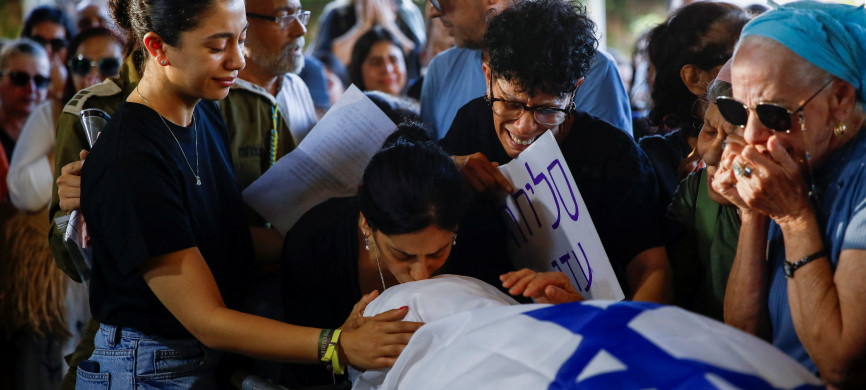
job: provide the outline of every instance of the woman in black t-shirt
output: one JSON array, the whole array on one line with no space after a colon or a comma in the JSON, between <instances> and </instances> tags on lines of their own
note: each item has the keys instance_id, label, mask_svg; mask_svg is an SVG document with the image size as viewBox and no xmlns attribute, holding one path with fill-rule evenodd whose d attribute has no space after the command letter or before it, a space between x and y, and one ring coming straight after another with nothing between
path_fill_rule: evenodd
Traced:
<instances>
[{"instance_id":1,"label":"woman in black t-shirt","mask_svg":"<svg viewBox=\"0 0 866 390\"><path fill-rule=\"evenodd\" d=\"M236 311L253 254L252 245L228 151L225 126L213 102L199 102L224 98L244 64L243 49L246 32L245 6L242 0L111 0L115 19L142 48L144 74L134 93L120 106L92 149L82 172L82 208L91 238L94 262L90 287L92 314L102 325L94 340L96 348L90 358L79 365L77 385L83 388L128 388L143 382L156 387L215 388L214 375L220 349L273 360L315 362L323 359L340 369L339 361L365 368L389 366L419 324L396 321L405 316L405 309L348 324L341 339L339 331L294 326Z\"/></svg>"}]
</instances>

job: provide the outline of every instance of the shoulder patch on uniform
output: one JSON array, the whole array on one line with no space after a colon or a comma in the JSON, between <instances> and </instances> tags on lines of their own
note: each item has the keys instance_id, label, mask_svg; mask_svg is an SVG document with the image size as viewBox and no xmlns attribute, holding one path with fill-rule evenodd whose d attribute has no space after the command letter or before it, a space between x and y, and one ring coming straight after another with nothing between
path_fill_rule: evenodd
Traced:
<instances>
[{"instance_id":1,"label":"shoulder patch on uniform","mask_svg":"<svg viewBox=\"0 0 866 390\"><path fill-rule=\"evenodd\" d=\"M269 101L271 105L274 105L276 102L274 98L268 91L261 87L248 81L239 78L235 80L235 84L231 88L231 90L242 90L250 92L261 96L265 98Z\"/></svg>"},{"instance_id":2,"label":"shoulder patch on uniform","mask_svg":"<svg viewBox=\"0 0 866 390\"><path fill-rule=\"evenodd\" d=\"M121 88L111 79L107 79L103 82L84 89L76 93L64 107L62 112L78 115L83 108L84 104L89 98L94 96L101 97L116 95L122 92Z\"/></svg>"}]
</instances>

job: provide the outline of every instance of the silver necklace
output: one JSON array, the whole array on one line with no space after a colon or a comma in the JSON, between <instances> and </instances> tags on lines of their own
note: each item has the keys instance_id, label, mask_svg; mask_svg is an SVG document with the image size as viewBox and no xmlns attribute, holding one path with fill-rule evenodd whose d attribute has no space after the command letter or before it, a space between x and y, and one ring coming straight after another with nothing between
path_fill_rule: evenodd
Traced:
<instances>
[{"instance_id":1,"label":"silver necklace","mask_svg":"<svg viewBox=\"0 0 866 390\"><path fill-rule=\"evenodd\" d=\"M378 246L374 244L375 255L376 255L377 266L382 284L383 288L383 293L387 288L384 279L380 264Z\"/></svg>"},{"instance_id":2,"label":"silver necklace","mask_svg":"<svg viewBox=\"0 0 866 390\"><path fill-rule=\"evenodd\" d=\"M381 283L382 281L383 291L387 288L384 279L380 264L378 247L374 239L373 244L376 258L377 266L380 277ZM362 229L362 235L364 235L365 250L369 252L370 248L370 238L364 234Z\"/></svg>"},{"instance_id":3,"label":"silver necklace","mask_svg":"<svg viewBox=\"0 0 866 390\"><path fill-rule=\"evenodd\" d=\"M157 112L158 115L172 136L181 152L184 159L190 170L196 178L196 185L201 186L201 179L199 173L199 164L197 140L197 126L194 114L192 120L194 128L195 147L196 167L194 172L188 159L179 141L162 115ZM139 91L137 85L135 90L139 97L152 109L153 109L149 102Z\"/></svg>"}]
</instances>

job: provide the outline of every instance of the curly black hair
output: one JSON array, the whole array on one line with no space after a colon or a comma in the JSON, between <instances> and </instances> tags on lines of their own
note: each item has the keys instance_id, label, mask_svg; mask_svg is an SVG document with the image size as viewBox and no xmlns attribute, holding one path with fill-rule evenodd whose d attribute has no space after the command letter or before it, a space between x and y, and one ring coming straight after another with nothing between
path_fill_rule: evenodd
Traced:
<instances>
[{"instance_id":1,"label":"curly black hair","mask_svg":"<svg viewBox=\"0 0 866 390\"><path fill-rule=\"evenodd\" d=\"M595 34L595 24L585 15L585 8L578 3L565 0L537 0L533 1L519 1L508 7L490 20L484 38L484 48L489 56L489 65L494 75L504 78L532 97L537 91L562 96L575 91L578 80L586 74L596 53L597 41Z\"/></svg>"},{"instance_id":2,"label":"curly black hair","mask_svg":"<svg viewBox=\"0 0 866 390\"><path fill-rule=\"evenodd\" d=\"M680 74L682 67L688 64L692 64L703 70L709 70L724 63L729 59L743 27L749 20L744 10L732 4L708 2L696 2L675 11L666 21L650 31L647 48L650 62L655 69L656 74L652 92L652 108L648 117L652 124L669 129L680 128L682 136L695 136L703 125L693 112L696 102L701 96L695 96L684 83Z\"/></svg>"}]
</instances>

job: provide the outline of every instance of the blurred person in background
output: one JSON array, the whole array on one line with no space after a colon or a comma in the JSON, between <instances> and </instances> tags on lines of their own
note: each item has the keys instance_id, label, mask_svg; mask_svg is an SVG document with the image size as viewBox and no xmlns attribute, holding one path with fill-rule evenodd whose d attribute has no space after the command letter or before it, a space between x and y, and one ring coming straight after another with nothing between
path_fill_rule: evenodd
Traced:
<instances>
[{"instance_id":1,"label":"blurred person in background","mask_svg":"<svg viewBox=\"0 0 866 390\"><path fill-rule=\"evenodd\" d=\"M364 34L375 26L380 26L388 30L400 44L404 53L410 53L406 56L408 80L413 80L420 76L420 54L426 42L424 19L419 8L410 0L336 0L327 4L319 19L319 29L313 53L330 52L346 66L351 63L351 54L357 40Z\"/></svg>"},{"instance_id":2,"label":"blurred person in background","mask_svg":"<svg viewBox=\"0 0 866 390\"><path fill-rule=\"evenodd\" d=\"M357 41L352 53L352 59L349 65L349 74L353 84L364 91L380 91L394 96L398 96L404 93L406 85L406 66L404 53L395 37L386 29L376 26L361 36Z\"/></svg>"},{"instance_id":3,"label":"blurred person in background","mask_svg":"<svg viewBox=\"0 0 866 390\"><path fill-rule=\"evenodd\" d=\"M702 126L706 105L703 100L709 84L715 78L723 64L730 58L741 30L748 20L747 14L740 8L732 4L709 2L696 2L674 11L667 20L652 30L648 38L648 55L655 74L652 89L652 105L649 115L651 124L658 127L659 135L646 137L638 141L641 147L650 159L659 181L660 198L665 204L669 203L680 180L696 168L697 158L687 159L694 149L698 134Z\"/></svg>"},{"instance_id":4,"label":"blurred person in background","mask_svg":"<svg viewBox=\"0 0 866 390\"><path fill-rule=\"evenodd\" d=\"M69 48L71 55L67 63L67 69L69 76L63 99L50 99L36 108L25 124L20 136L20 141L16 146L14 158L10 161L10 169L7 179L11 200L18 209L35 212L47 207L51 199L51 190L53 183L53 156L56 120L66 103L79 91L118 74L122 61L123 40L112 31L101 27L85 30L73 39Z\"/></svg>"},{"instance_id":5,"label":"blurred person in background","mask_svg":"<svg viewBox=\"0 0 866 390\"><path fill-rule=\"evenodd\" d=\"M29 39L20 39L6 43L0 53L0 143L2 147L0 158L3 166L7 167L13 155L14 148L26 121L33 110L46 99L51 80L49 75L51 67L47 54L43 48L35 42ZM6 174L0 177L0 189L0 201L5 200L8 194L6 187Z\"/></svg>"},{"instance_id":6,"label":"blurred person in background","mask_svg":"<svg viewBox=\"0 0 866 390\"><path fill-rule=\"evenodd\" d=\"M40 6L33 9L26 18L21 33L21 37L30 38L44 47L50 60L51 68L50 74L51 82L49 93L54 98L61 98L64 90L67 76L65 65L68 51L68 43L76 34L75 28L67 14L59 8L48 6Z\"/></svg>"},{"instance_id":7,"label":"blurred person in background","mask_svg":"<svg viewBox=\"0 0 866 390\"><path fill-rule=\"evenodd\" d=\"M79 33L87 29L100 27L111 28L110 17L108 16L107 9L94 1L84 0L77 4L75 8L76 14L76 23Z\"/></svg>"},{"instance_id":8,"label":"blurred person in background","mask_svg":"<svg viewBox=\"0 0 866 390\"><path fill-rule=\"evenodd\" d=\"M249 24L247 44L245 48L246 67L239 72L239 78L261 87L277 100L275 111L288 125L295 145L299 144L317 122L318 118L308 87L297 74L304 66L303 50L305 43L306 26L310 19L310 11L303 10L299 0L261 0L246 2L246 14Z\"/></svg>"}]
</instances>

